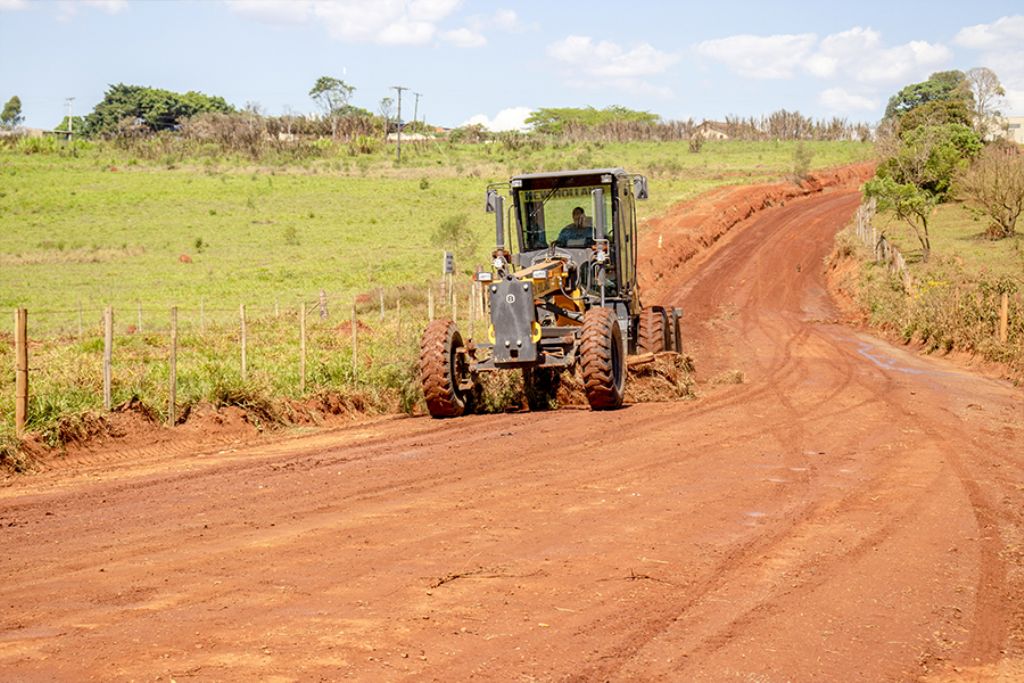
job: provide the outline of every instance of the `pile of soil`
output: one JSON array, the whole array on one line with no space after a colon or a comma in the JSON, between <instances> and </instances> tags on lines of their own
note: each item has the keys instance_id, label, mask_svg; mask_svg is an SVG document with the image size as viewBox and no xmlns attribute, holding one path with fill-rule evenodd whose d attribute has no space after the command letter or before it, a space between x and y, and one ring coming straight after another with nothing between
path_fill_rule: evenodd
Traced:
<instances>
[{"instance_id":1,"label":"pile of soil","mask_svg":"<svg viewBox=\"0 0 1024 683\"><path fill-rule=\"evenodd\" d=\"M631 357L626 385L625 403L664 402L694 398L693 388L695 384L693 360L689 356L673 353L663 353L652 356ZM525 393L522 373L514 371L486 373L481 376L483 392L476 406L477 412L502 412L530 410L529 402ZM577 366L576 372L562 372L557 382L557 388L548 407L552 408L588 406L583 379Z\"/></svg>"}]
</instances>

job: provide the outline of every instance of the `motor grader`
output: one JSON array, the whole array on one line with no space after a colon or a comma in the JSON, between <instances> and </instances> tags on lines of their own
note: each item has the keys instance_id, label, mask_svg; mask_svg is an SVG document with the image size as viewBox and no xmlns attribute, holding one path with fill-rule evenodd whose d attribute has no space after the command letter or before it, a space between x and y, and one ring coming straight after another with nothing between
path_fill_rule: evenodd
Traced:
<instances>
[{"instance_id":1,"label":"motor grader","mask_svg":"<svg viewBox=\"0 0 1024 683\"><path fill-rule=\"evenodd\" d=\"M560 373L580 369L589 406L596 411L621 407L626 384L627 354L681 351L679 309L641 305L636 269L637 232L635 203L648 197L647 179L617 167L515 175L507 182L486 187L486 211L495 215L495 246L491 268L473 276L482 285L489 319L487 340L464 339L453 320L435 320L428 325L421 340L419 367L422 387L429 413L436 418L455 417L471 410L480 393L480 373L517 368L523 372L528 397L549 394L557 388ZM502 190L511 197L508 209Z\"/></svg>"}]
</instances>

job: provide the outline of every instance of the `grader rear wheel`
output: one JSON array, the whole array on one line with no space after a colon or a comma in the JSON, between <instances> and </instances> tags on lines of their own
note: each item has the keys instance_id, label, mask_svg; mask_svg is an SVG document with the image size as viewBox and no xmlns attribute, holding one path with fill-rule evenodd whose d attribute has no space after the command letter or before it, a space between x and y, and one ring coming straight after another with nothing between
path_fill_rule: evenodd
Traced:
<instances>
[{"instance_id":1,"label":"grader rear wheel","mask_svg":"<svg viewBox=\"0 0 1024 683\"><path fill-rule=\"evenodd\" d=\"M614 409L620 407L623 401L626 375L626 366L620 326L612 310L607 308L600 307L587 310L584 317L581 347L581 360L583 379L589 404L593 410Z\"/></svg>"},{"instance_id":2,"label":"grader rear wheel","mask_svg":"<svg viewBox=\"0 0 1024 683\"><path fill-rule=\"evenodd\" d=\"M458 417L465 413L474 393L460 388L469 376L468 360L463 352L459 351L463 344L462 338L454 322L447 320L437 320L430 323L426 329L421 340L419 367L421 383L428 410L432 418Z\"/></svg>"},{"instance_id":3,"label":"grader rear wheel","mask_svg":"<svg viewBox=\"0 0 1024 683\"><path fill-rule=\"evenodd\" d=\"M665 317L662 311L653 307L645 307L640 314L638 336L638 353L659 353L666 350L665 339Z\"/></svg>"}]
</instances>

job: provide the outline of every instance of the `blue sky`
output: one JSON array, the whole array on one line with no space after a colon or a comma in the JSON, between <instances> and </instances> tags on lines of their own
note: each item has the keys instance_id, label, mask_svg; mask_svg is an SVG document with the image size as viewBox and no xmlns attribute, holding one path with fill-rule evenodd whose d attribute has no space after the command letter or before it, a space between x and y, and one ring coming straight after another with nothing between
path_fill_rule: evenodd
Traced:
<instances>
[{"instance_id":1,"label":"blue sky","mask_svg":"<svg viewBox=\"0 0 1024 683\"><path fill-rule=\"evenodd\" d=\"M1009 92L1003 111L1024 115L1024 10L1020 1L807 3L803 2L564 2L443 0L138 0L0 0L0 102L17 93L22 100L27 126L52 127L63 117L65 97L74 96L75 113L87 113L102 97L107 85L120 82L221 95L238 107L254 101L270 114L315 112L307 93L318 76L334 75L357 87L352 103L373 110L394 84L422 93L419 113L432 123L451 127L473 120L498 128L518 125L530 109L547 106L622 105L674 118L719 118L727 114L759 115L782 107L817 116L841 115L853 120L877 121L889 95L906 83L921 80L934 70L988 66L997 72ZM412 118L411 97L403 102L403 119Z\"/></svg>"}]
</instances>

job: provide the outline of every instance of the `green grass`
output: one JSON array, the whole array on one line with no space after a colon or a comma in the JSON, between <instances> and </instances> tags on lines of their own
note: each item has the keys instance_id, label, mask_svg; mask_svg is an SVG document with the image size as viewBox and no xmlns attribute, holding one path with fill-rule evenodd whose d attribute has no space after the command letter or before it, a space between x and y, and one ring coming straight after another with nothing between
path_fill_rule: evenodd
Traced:
<instances>
[{"instance_id":1,"label":"green grass","mask_svg":"<svg viewBox=\"0 0 1024 683\"><path fill-rule=\"evenodd\" d=\"M0 149L0 309L29 308L32 361L30 427L55 444L74 432L76 416L102 408L100 319L104 305L115 308L114 404L138 399L161 417L166 412L169 308L180 307L179 397L184 406L203 401L283 405L285 399L299 399L297 306L315 302L318 290L326 290L332 318L323 323L311 315L307 396L326 391L359 392L371 408L389 409L415 400L413 358L426 315L423 282L436 282L440 266L440 250L428 243L431 234L445 218L466 213L479 245L458 264L462 270L487 261L493 238L493 219L482 211L485 186L515 173L578 167L620 166L649 176L652 199L639 205L639 219L659 213L673 203L721 185L778 180L793 173L795 143L708 142L700 154L689 153L686 143L625 143L536 146L418 144L404 147L401 168L385 153L352 157L342 147L317 159L269 163L220 156L128 151L103 143L80 143L72 148L32 141ZM0 454L12 444L14 376L11 336L0 327ZM869 159L871 146L851 143L809 143L815 169ZM357 297L370 332L362 335L358 377L352 375L350 336L339 329ZM248 382L239 375L238 308L244 302L251 320ZM378 289L387 292L389 319L381 325L375 299ZM400 292L405 310L401 337L393 313Z\"/></svg>"},{"instance_id":2,"label":"green grass","mask_svg":"<svg viewBox=\"0 0 1024 683\"><path fill-rule=\"evenodd\" d=\"M992 240L985 237L985 222L960 203L952 202L938 206L929 223L929 232L931 239L932 257L936 259L952 259L968 274L986 277L1024 279L1024 231L1024 224L1020 225L1017 237L998 240ZM918 240L910 227L890 214L883 214L876 217L875 226L880 231L884 230L896 246L902 250L913 268L925 268L920 262L921 250Z\"/></svg>"},{"instance_id":3,"label":"green grass","mask_svg":"<svg viewBox=\"0 0 1024 683\"><path fill-rule=\"evenodd\" d=\"M874 262L870 250L858 241L849 230L840 233L836 243L841 253L856 254L861 261L855 289L859 305L865 310L872 325L906 342L918 341L932 351L965 351L1006 365L1012 377L1024 381L1024 236L995 241L984 238L984 224L960 204L950 203L939 206L930 220L932 251L928 262L922 262L920 245L910 227L897 221L890 215L878 215L873 222L905 254L912 280L910 291L905 291L902 279L890 272L886 265ZM999 312L1003 292L1008 293L1009 309L1007 343L998 340Z\"/></svg>"}]
</instances>

